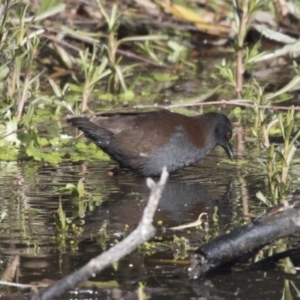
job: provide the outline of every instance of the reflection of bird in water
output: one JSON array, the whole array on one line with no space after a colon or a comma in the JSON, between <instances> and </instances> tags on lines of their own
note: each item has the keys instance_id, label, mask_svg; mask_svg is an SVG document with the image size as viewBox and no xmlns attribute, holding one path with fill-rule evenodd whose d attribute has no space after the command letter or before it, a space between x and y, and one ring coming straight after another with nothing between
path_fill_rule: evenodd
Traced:
<instances>
[{"instance_id":1,"label":"reflection of bird in water","mask_svg":"<svg viewBox=\"0 0 300 300\"><path fill-rule=\"evenodd\" d=\"M195 221L202 212L206 212L211 216L214 212L214 207L219 206L219 213L228 215L229 212L224 212L225 204L226 200L222 199L214 200L210 194L208 189L198 182L189 183L176 180L170 180L166 185L155 216L154 222L161 220L165 226L169 227ZM124 182L122 183L119 176L118 183L118 189L121 194L115 192L107 195L108 201L105 201L97 211L97 221L107 219L112 227L121 225L120 230L124 229L124 224L130 225L131 229L137 225L141 217L149 196L149 189L146 187L144 179L137 179L134 183ZM225 193L227 191L223 188Z\"/></svg>"}]
</instances>

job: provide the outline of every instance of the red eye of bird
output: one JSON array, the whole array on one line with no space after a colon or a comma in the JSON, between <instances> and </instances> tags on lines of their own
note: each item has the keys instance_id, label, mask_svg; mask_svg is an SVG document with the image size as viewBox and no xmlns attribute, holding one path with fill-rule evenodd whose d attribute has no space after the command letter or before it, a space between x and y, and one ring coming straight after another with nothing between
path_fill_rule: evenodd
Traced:
<instances>
[{"instance_id":1,"label":"red eye of bird","mask_svg":"<svg viewBox=\"0 0 300 300\"><path fill-rule=\"evenodd\" d=\"M229 139L231 138L232 134L231 132L227 132L226 134L226 138Z\"/></svg>"}]
</instances>

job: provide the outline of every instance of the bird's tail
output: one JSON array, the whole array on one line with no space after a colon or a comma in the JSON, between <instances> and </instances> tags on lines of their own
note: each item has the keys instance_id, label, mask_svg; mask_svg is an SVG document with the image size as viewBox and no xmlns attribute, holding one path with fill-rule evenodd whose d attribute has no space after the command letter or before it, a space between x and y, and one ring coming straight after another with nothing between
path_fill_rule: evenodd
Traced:
<instances>
[{"instance_id":1,"label":"bird's tail","mask_svg":"<svg viewBox=\"0 0 300 300\"><path fill-rule=\"evenodd\" d=\"M108 131L102 127L90 121L88 117L71 117L67 119L68 124L69 123L74 127L75 127L84 132L85 136L95 142L98 146L103 147L104 147L110 143L112 139L112 133Z\"/></svg>"}]
</instances>

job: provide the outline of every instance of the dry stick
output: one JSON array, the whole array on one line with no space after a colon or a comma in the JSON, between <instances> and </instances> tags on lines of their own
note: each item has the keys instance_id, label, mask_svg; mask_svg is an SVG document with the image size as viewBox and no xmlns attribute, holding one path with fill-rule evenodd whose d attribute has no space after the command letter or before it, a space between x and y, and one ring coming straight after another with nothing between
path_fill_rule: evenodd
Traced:
<instances>
[{"instance_id":1,"label":"dry stick","mask_svg":"<svg viewBox=\"0 0 300 300\"><path fill-rule=\"evenodd\" d=\"M166 167L164 167L159 182L155 183L151 178L147 178L147 186L150 188L151 192L147 206L144 210L142 218L137 228L122 241L102 254L92 259L84 266L78 270L67 276L45 290L40 292L39 295L34 295L31 299L43 299L41 300L52 299L58 297L67 291L73 288L80 283L95 275L108 266L119 260L136 249L139 245L153 237L156 231L152 223L154 214L156 210L168 177L168 173Z\"/></svg>"},{"instance_id":2,"label":"dry stick","mask_svg":"<svg viewBox=\"0 0 300 300\"><path fill-rule=\"evenodd\" d=\"M31 289L35 288L35 286L31 284L23 284L10 282L2 280L0 280L0 285L9 286L15 287L23 289L33 288Z\"/></svg>"},{"instance_id":3,"label":"dry stick","mask_svg":"<svg viewBox=\"0 0 300 300\"><path fill-rule=\"evenodd\" d=\"M243 0L242 16L239 18L239 22L238 43L237 55L236 64L236 87L237 97L240 98L242 97L243 81L244 66L243 65L243 49L245 36L249 19L248 9L249 5L249 0ZM239 14L239 10L235 13ZM239 9L238 5L236 9ZM238 3L238 1L235 2Z\"/></svg>"},{"instance_id":4,"label":"dry stick","mask_svg":"<svg viewBox=\"0 0 300 300\"><path fill-rule=\"evenodd\" d=\"M182 104L166 105L138 105L131 107L135 109L154 108L161 108L168 109L182 107L204 106L211 105L227 105L244 107L249 108L261 108L275 110L280 110L287 111L292 109L296 111L300 111L300 106L275 106L263 105L253 104L242 102L241 102L234 100L229 101L225 100L222 100L218 101L203 102L193 103ZM241 99L237 99L241 101L243 100Z\"/></svg>"},{"instance_id":5,"label":"dry stick","mask_svg":"<svg viewBox=\"0 0 300 300\"><path fill-rule=\"evenodd\" d=\"M81 112L82 113L86 112L88 109L88 99L90 95L91 92L92 91L86 88L84 88L83 95L82 103Z\"/></svg>"},{"instance_id":6,"label":"dry stick","mask_svg":"<svg viewBox=\"0 0 300 300\"><path fill-rule=\"evenodd\" d=\"M23 111L25 104L27 101L27 94L29 87L29 81L31 73L30 69L28 69L25 76L23 92L21 97L19 101L18 107L18 111L17 116L18 120L20 120L22 116Z\"/></svg>"}]
</instances>

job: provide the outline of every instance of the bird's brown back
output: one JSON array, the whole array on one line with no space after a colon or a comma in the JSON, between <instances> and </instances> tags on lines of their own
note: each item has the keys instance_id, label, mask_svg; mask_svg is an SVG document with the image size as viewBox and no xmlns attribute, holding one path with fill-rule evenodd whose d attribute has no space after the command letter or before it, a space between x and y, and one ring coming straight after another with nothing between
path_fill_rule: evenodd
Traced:
<instances>
[{"instance_id":1,"label":"bird's brown back","mask_svg":"<svg viewBox=\"0 0 300 300\"><path fill-rule=\"evenodd\" d=\"M208 132L206 129L209 124L200 116L191 118L183 115L164 110L160 111L138 114L123 114L106 117L106 116L91 117L90 121L112 133L117 141L125 148L131 151L142 154L147 155L156 149L167 143L176 130L176 128L181 126L188 133L191 140L197 147L203 147L208 137L202 132Z\"/></svg>"}]
</instances>

